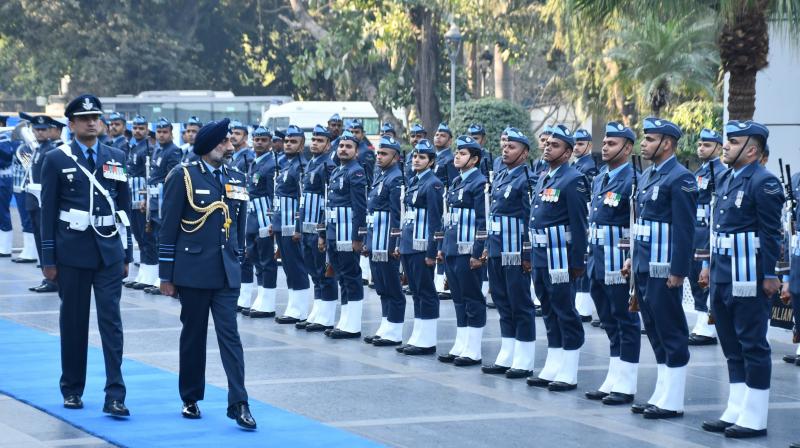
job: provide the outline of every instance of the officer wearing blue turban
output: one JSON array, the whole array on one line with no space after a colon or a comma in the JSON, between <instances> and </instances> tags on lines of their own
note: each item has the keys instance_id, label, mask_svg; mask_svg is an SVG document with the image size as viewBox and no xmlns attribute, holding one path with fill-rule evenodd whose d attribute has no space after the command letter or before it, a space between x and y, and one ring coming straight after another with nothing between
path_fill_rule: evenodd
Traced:
<instances>
[{"instance_id":1,"label":"officer wearing blue turban","mask_svg":"<svg viewBox=\"0 0 800 448\"><path fill-rule=\"evenodd\" d=\"M654 163L642 174L636 198L636 215L639 222L631 232L634 239L634 257L632 261L632 275L636 276L636 283L643 322L658 365L656 388L646 404L633 404L632 411L649 419L675 418L683 415L687 364L689 360L688 329L682 305L682 288L685 277L690 274L694 253L693 249L697 200L697 183L692 174L678 162L675 153L682 131L677 125L667 120L653 117L645 119L643 124L644 136L640 145L643 158Z\"/></svg>"},{"instance_id":2,"label":"officer wearing blue turban","mask_svg":"<svg viewBox=\"0 0 800 448\"><path fill-rule=\"evenodd\" d=\"M245 381L243 350L237 327L236 307L241 281L241 261L244 256L248 195L245 175L224 165L234 151L229 139L228 119L206 124L196 135L194 151L202 160L182 164L166 180L164 191L164 212L159 242L159 267L160 287L163 294L180 297L182 330L180 340L179 392L183 402L182 417L196 420L202 416L197 402L204 397L206 347L209 311L213 316L222 363L227 377L228 389L227 416L246 429L256 429L256 423L249 410Z\"/></svg>"},{"instance_id":3,"label":"officer wearing blue turban","mask_svg":"<svg viewBox=\"0 0 800 448\"><path fill-rule=\"evenodd\" d=\"M769 136L768 128L759 122L731 120L725 126L727 141L723 148L723 161L729 168L721 176L714 203L710 269L711 311L715 320L720 345L727 360L730 386L728 404L719 420L703 422L705 431L722 432L729 438L752 438L766 435L771 369L771 352L767 337L771 308L770 299L780 290L780 281L777 277L775 267L781 251L781 213L785 200L783 187L775 176L758 163ZM797 282L790 279L790 290L795 289ZM793 256L798 254L797 244L792 249Z\"/></svg>"}]
</instances>

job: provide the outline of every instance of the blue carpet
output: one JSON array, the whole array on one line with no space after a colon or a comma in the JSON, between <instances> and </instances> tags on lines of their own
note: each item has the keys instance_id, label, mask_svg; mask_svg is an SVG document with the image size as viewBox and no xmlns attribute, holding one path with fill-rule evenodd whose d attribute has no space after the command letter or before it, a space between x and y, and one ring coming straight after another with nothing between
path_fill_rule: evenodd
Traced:
<instances>
[{"instance_id":1,"label":"blue carpet","mask_svg":"<svg viewBox=\"0 0 800 448\"><path fill-rule=\"evenodd\" d=\"M130 419L118 420L101 413L104 397L103 389L105 382L102 352L99 348L89 347L87 382L83 410L68 410L63 407L58 384L60 373L60 349L59 338L49 334L0 318L0 392L16 398L87 432L117 445L136 447L173 447L178 446L234 448L239 447L289 446L294 447L324 446L329 447L374 447L378 444L347 432L258 401L250 400L251 410L259 426L256 432L242 430L225 415L227 404L227 391L217 387L207 385L205 399L200 404L204 417L199 420L187 420L180 416L180 399L178 394L177 375L127 358L123 363L123 372L127 387L126 405L132 410Z\"/></svg>"}]
</instances>

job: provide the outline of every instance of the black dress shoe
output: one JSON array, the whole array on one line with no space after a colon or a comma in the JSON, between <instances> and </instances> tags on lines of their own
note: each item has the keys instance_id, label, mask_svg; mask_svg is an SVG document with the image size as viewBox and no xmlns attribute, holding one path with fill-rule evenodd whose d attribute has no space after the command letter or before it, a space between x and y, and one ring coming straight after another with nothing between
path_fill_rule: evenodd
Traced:
<instances>
[{"instance_id":1,"label":"black dress shoe","mask_svg":"<svg viewBox=\"0 0 800 448\"><path fill-rule=\"evenodd\" d=\"M491 301L490 301L485 305L490 309L496 309L497 307L495 303Z\"/></svg>"},{"instance_id":2,"label":"black dress shoe","mask_svg":"<svg viewBox=\"0 0 800 448\"><path fill-rule=\"evenodd\" d=\"M21 258L18 258L11 260L16 263L26 264L30 263L34 263L38 260L33 259Z\"/></svg>"},{"instance_id":3,"label":"black dress shoe","mask_svg":"<svg viewBox=\"0 0 800 448\"><path fill-rule=\"evenodd\" d=\"M717 345L717 338L695 334L691 334L688 339L688 345L694 346L698 346Z\"/></svg>"},{"instance_id":4,"label":"black dress shoe","mask_svg":"<svg viewBox=\"0 0 800 448\"><path fill-rule=\"evenodd\" d=\"M631 406L631 412L635 414L643 414L647 408L653 407L655 406L648 403L636 403Z\"/></svg>"},{"instance_id":5,"label":"black dress shoe","mask_svg":"<svg viewBox=\"0 0 800 448\"><path fill-rule=\"evenodd\" d=\"M403 344L401 343L395 350L399 353L403 353L403 350L410 346L407 344Z\"/></svg>"},{"instance_id":6,"label":"black dress shoe","mask_svg":"<svg viewBox=\"0 0 800 448\"><path fill-rule=\"evenodd\" d=\"M412 295L412 293L408 287L407 286L403 288L403 291L404 295Z\"/></svg>"},{"instance_id":7,"label":"black dress shoe","mask_svg":"<svg viewBox=\"0 0 800 448\"><path fill-rule=\"evenodd\" d=\"M448 353L448 354L439 355L437 356L437 360L443 363L453 363L456 358L456 356Z\"/></svg>"},{"instance_id":8,"label":"black dress shoe","mask_svg":"<svg viewBox=\"0 0 800 448\"><path fill-rule=\"evenodd\" d=\"M593 320L592 316L590 315L586 316L581 316L581 322L586 323L592 322Z\"/></svg>"},{"instance_id":9,"label":"black dress shoe","mask_svg":"<svg viewBox=\"0 0 800 448\"><path fill-rule=\"evenodd\" d=\"M800 442L794 442L789 445L789 448L800 448Z\"/></svg>"},{"instance_id":10,"label":"black dress shoe","mask_svg":"<svg viewBox=\"0 0 800 448\"><path fill-rule=\"evenodd\" d=\"M559 381L553 381L548 386L548 390L552 392L560 392L569 391L573 390L577 388L577 384L570 384L565 382Z\"/></svg>"},{"instance_id":11,"label":"black dress shoe","mask_svg":"<svg viewBox=\"0 0 800 448\"><path fill-rule=\"evenodd\" d=\"M519 369L513 368L509 368L505 373L506 378L511 379L516 379L527 378L531 376L533 372L530 370Z\"/></svg>"},{"instance_id":12,"label":"black dress shoe","mask_svg":"<svg viewBox=\"0 0 800 448\"><path fill-rule=\"evenodd\" d=\"M528 386L546 388L552 383L552 381L540 378L541 377L529 377L526 382Z\"/></svg>"},{"instance_id":13,"label":"black dress shoe","mask_svg":"<svg viewBox=\"0 0 800 448\"><path fill-rule=\"evenodd\" d=\"M332 330L334 326L326 326L322 324L316 323L310 323L304 328L308 332L321 332L327 330Z\"/></svg>"},{"instance_id":14,"label":"black dress shoe","mask_svg":"<svg viewBox=\"0 0 800 448\"><path fill-rule=\"evenodd\" d=\"M594 319L596 320L592 320L591 325L591 326L596 328L600 328L602 324L600 320L598 319Z\"/></svg>"},{"instance_id":15,"label":"black dress shoe","mask_svg":"<svg viewBox=\"0 0 800 448\"><path fill-rule=\"evenodd\" d=\"M250 308L243 308L241 312L242 315L246 317L249 317L252 311Z\"/></svg>"},{"instance_id":16,"label":"black dress shoe","mask_svg":"<svg viewBox=\"0 0 800 448\"><path fill-rule=\"evenodd\" d=\"M103 408L103 412L111 415L117 417L125 417L130 416L130 412L125 405L121 400L112 400L104 404Z\"/></svg>"},{"instance_id":17,"label":"black dress shoe","mask_svg":"<svg viewBox=\"0 0 800 448\"><path fill-rule=\"evenodd\" d=\"M783 359L784 362L791 364L795 364L798 357L799 356L792 354L788 354L790 355L784 355L782 359Z\"/></svg>"},{"instance_id":18,"label":"black dress shoe","mask_svg":"<svg viewBox=\"0 0 800 448\"><path fill-rule=\"evenodd\" d=\"M191 419L197 419L201 418L201 413L198 404L195 402L184 402L181 413L184 418Z\"/></svg>"},{"instance_id":19,"label":"black dress shoe","mask_svg":"<svg viewBox=\"0 0 800 448\"><path fill-rule=\"evenodd\" d=\"M253 311L251 308L248 314L249 318L267 318L274 317L276 313L273 311L269 312L265 311Z\"/></svg>"},{"instance_id":20,"label":"black dress shoe","mask_svg":"<svg viewBox=\"0 0 800 448\"><path fill-rule=\"evenodd\" d=\"M10 253L6 254L4 253L0 253L0 258L7 258L11 257L11 254Z\"/></svg>"},{"instance_id":21,"label":"black dress shoe","mask_svg":"<svg viewBox=\"0 0 800 448\"><path fill-rule=\"evenodd\" d=\"M590 400L598 401L601 400L609 395L609 393L603 392L599 390L595 390L597 391L589 391L585 393L585 397Z\"/></svg>"},{"instance_id":22,"label":"black dress shoe","mask_svg":"<svg viewBox=\"0 0 800 448\"><path fill-rule=\"evenodd\" d=\"M367 336L363 338L363 341L368 344L372 344L373 343L375 339L379 339L379 336L375 335L371 335L373 336Z\"/></svg>"},{"instance_id":23,"label":"black dress shoe","mask_svg":"<svg viewBox=\"0 0 800 448\"><path fill-rule=\"evenodd\" d=\"M28 290L33 292L34 291L39 287L45 284L44 279L39 285L33 286L28 288Z\"/></svg>"},{"instance_id":24,"label":"black dress shoe","mask_svg":"<svg viewBox=\"0 0 800 448\"><path fill-rule=\"evenodd\" d=\"M145 293L153 295L161 295L160 288L153 286L151 286L144 289L144 291Z\"/></svg>"},{"instance_id":25,"label":"black dress shoe","mask_svg":"<svg viewBox=\"0 0 800 448\"><path fill-rule=\"evenodd\" d=\"M295 323L295 328L298 329L305 329L309 324L310 323L306 320L302 320L300 321Z\"/></svg>"},{"instance_id":26,"label":"black dress shoe","mask_svg":"<svg viewBox=\"0 0 800 448\"><path fill-rule=\"evenodd\" d=\"M401 346L402 345L402 341L394 341L382 338L378 338L373 340L372 345L376 347Z\"/></svg>"},{"instance_id":27,"label":"black dress shoe","mask_svg":"<svg viewBox=\"0 0 800 448\"><path fill-rule=\"evenodd\" d=\"M509 367L494 364L488 366L484 364L481 368L481 371L486 374L504 374L511 368Z\"/></svg>"},{"instance_id":28,"label":"black dress shoe","mask_svg":"<svg viewBox=\"0 0 800 448\"><path fill-rule=\"evenodd\" d=\"M479 359L477 360L467 357L460 356L455 358L453 362L454 366L464 367L465 366L472 366L481 364L481 360Z\"/></svg>"},{"instance_id":29,"label":"black dress shoe","mask_svg":"<svg viewBox=\"0 0 800 448\"><path fill-rule=\"evenodd\" d=\"M63 404L64 408L71 409L83 409L83 403L80 396L76 395L70 395L66 397L65 396Z\"/></svg>"},{"instance_id":30,"label":"black dress shoe","mask_svg":"<svg viewBox=\"0 0 800 448\"><path fill-rule=\"evenodd\" d=\"M131 287L132 289L139 290L143 290L146 288L152 286L144 283L134 283Z\"/></svg>"},{"instance_id":31,"label":"black dress shoe","mask_svg":"<svg viewBox=\"0 0 800 448\"><path fill-rule=\"evenodd\" d=\"M632 403L634 399L634 395L630 394L626 394L618 392L612 392L601 400L604 405L612 405L610 406L628 404Z\"/></svg>"},{"instance_id":32,"label":"black dress shoe","mask_svg":"<svg viewBox=\"0 0 800 448\"><path fill-rule=\"evenodd\" d=\"M451 298L451 294L448 292L441 292L437 294L439 300L450 300Z\"/></svg>"},{"instance_id":33,"label":"black dress shoe","mask_svg":"<svg viewBox=\"0 0 800 448\"><path fill-rule=\"evenodd\" d=\"M420 347L409 345L403 349L402 353L406 355L412 356L427 355L435 354L436 350L436 346L428 347Z\"/></svg>"},{"instance_id":34,"label":"black dress shoe","mask_svg":"<svg viewBox=\"0 0 800 448\"><path fill-rule=\"evenodd\" d=\"M651 406L643 411L643 417L646 419L665 419L681 417L683 416L683 411L675 411L663 409L656 406Z\"/></svg>"},{"instance_id":35,"label":"black dress shoe","mask_svg":"<svg viewBox=\"0 0 800 448\"><path fill-rule=\"evenodd\" d=\"M275 321L279 324L294 324L301 321L301 320L290 316L280 316L275 318Z\"/></svg>"},{"instance_id":36,"label":"black dress shoe","mask_svg":"<svg viewBox=\"0 0 800 448\"><path fill-rule=\"evenodd\" d=\"M232 419L236 420L238 425L246 429L256 429L256 423L250 412L248 404L247 402L241 402L236 404L229 406L227 410L227 416Z\"/></svg>"},{"instance_id":37,"label":"black dress shoe","mask_svg":"<svg viewBox=\"0 0 800 448\"><path fill-rule=\"evenodd\" d=\"M58 292L58 288L55 284L46 283L39 286L30 289L33 291L37 293L47 293Z\"/></svg>"},{"instance_id":38,"label":"black dress shoe","mask_svg":"<svg viewBox=\"0 0 800 448\"><path fill-rule=\"evenodd\" d=\"M702 429L706 431L717 433L723 433L729 427L733 426L735 424L720 420L715 420L713 421L704 421L702 424Z\"/></svg>"},{"instance_id":39,"label":"black dress shoe","mask_svg":"<svg viewBox=\"0 0 800 448\"><path fill-rule=\"evenodd\" d=\"M800 355L795 362L796 367L797 366L800 366Z\"/></svg>"},{"instance_id":40,"label":"black dress shoe","mask_svg":"<svg viewBox=\"0 0 800 448\"><path fill-rule=\"evenodd\" d=\"M133 287L131 286L137 282L134 281L125 281L127 282L123 282L123 286L128 288Z\"/></svg>"},{"instance_id":41,"label":"black dress shoe","mask_svg":"<svg viewBox=\"0 0 800 448\"><path fill-rule=\"evenodd\" d=\"M765 436L767 435L767 429L762 429L758 430L742 427L734 424L724 430L725 437L730 438L751 438Z\"/></svg>"},{"instance_id":42,"label":"black dress shoe","mask_svg":"<svg viewBox=\"0 0 800 448\"><path fill-rule=\"evenodd\" d=\"M326 330L325 334L332 339L355 339L361 337L361 332L348 332L340 329L334 328L328 334Z\"/></svg>"},{"instance_id":43,"label":"black dress shoe","mask_svg":"<svg viewBox=\"0 0 800 448\"><path fill-rule=\"evenodd\" d=\"M535 305L535 316L538 317L542 317L543 314L542 309L540 305L538 306Z\"/></svg>"}]
</instances>

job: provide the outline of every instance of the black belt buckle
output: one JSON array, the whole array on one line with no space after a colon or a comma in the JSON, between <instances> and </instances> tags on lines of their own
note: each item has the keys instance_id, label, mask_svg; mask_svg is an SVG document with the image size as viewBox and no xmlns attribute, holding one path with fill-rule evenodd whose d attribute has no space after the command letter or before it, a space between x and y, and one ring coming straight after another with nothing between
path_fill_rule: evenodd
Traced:
<instances>
[{"instance_id":1,"label":"black belt buckle","mask_svg":"<svg viewBox=\"0 0 800 448\"><path fill-rule=\"evenodd\" d=\"M696 249L694 256L695 261L706 261L710 259L711 255L710 250L704 249Z\"/></svg>"},{"instance_id":2,"label":"black belt buckle","mask_svg":"<svg viewBox=\"0 0 800 448\"><path fill-rule=\"evenodd\" d=\"M476 232L475 239L478 241L484 241L488 239L488 231L484 230L477 230Z\"/></svg>"},{"instance_id":3,"label":"black belt buckle","mask_svg":"<svg viewBox=\"0 0 800 448\"><path fill-rule=\"evenodd\" d=\"M437 241L442 241L444 237L444 232L442 231L438 231L434 233L434 240Z\"/></svg>"},{"instance_id":4,"label":"black belt buckle","mask_svg":"<svg viewBox=\"0 0 800 448\"><path fill-rule=\"evenodd\" d=\"M631 246L631 238L620 238L618 241L618 246L617 244L618 249L623 250L630 250Z\"/></svg>"},{"instance_id":5,"label":"black belt buckle","mask_svg":"<svg viewBox=\"0 0 800 448\"><path fill-rule=\"evenodd\" d=\"M368 231L368 228L366 227L359 227L358 230L358 234L359 236L363 236L367 235Z\"/></svg>"},{"instance_id":6,"label":"black belt buckle","mask_svg":"<svg viewBox=\"0 0 800 448\"><path fill-rule=\"evenodd\" d=\"M395 237L400 237L402 234L402 229L400 228L391 228L390 231L390 236Z\"/></svg>"}]
</instances>

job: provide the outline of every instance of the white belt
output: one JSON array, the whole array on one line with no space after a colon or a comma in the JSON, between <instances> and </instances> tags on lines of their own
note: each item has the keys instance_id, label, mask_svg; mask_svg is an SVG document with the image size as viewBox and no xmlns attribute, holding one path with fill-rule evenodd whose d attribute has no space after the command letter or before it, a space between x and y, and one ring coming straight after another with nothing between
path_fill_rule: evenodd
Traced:
<instances>
[{"instance_id":1,"label":"white belt","mask_svg":"<svg viewBox=\"0 0 800 448\"><path fill-rule=\"evenodd\" d=\"M714 235L714 247L717 249L732 249L733 247L734 237L726 236L722 236ZM759 238L754 238L755 249L760 249L760 242Z\"/></svg>"},{"instance_id":2,"label":"white belt","mask_svg":"<svg viewBox=\"0 0 800 448\"><path fill-rule=\"evenodd\" d=\"M149 186L148 189L150 196L158 196L159 194L159 187L157 186Z\"/></svg>"},{"instance_id":3,"label":"white belt","mask_svg":"<svg viewBox=\"0 0 800 448\"><path fill-rule=\"evenodd\" d=\"M442 222L445 223L451 223L451 216L455 218L455 219L457 223L458 217L458 215L456 214L451 215L450 211L445 213L443 213L443 217ZM455 224L455 223L456 222L452 223Z\"/></svg>"},{"instance_id":4,"label":"white belt","mask_svg":"<svg viewBox=\"0 0 800 448\"><path fill-rule=\"evenodd\" d=\"M649 225L636 223L633 227L631 234L634 236L650 237L650 231L651 229Z\"/></svg>"},{"instance_id":5,"label":"white belt","mask_svg":"<svg viewBox=\"0 0 800 448\"><path fill-rule=\"evenodd\" d=\"M531 232L530 236L532 244L547 245L549 244L549 240L547 234L536 234ZM567 243L571 243L571 232L565 232L564 234Z\"/></svg>"},{"instance_id":6,"label":"white belt","mask_svg":"<svg viewBox=\"0 0 800 448\"><path fill-rule=\"evenodd\" d=\"M35 183L29 183L26 187L27 192L32 194L37 195L41 192L42 187L41 184Z\"/></svg>"},{"instance_id":7,"label":"white belt","mask_svg":"<svg viewBox=\"0 0 800 448\"><path fill-rule=\"evenodd\" d=\"M372 215L367 215L366 218L366 223L369 225L373 225L374 223L374 216Z\"/></svg>"},{"instance_id":8,"label":"white belt","mask_svg":"<svg viewBox=\"0 0 800 448\"><path fill-rule=\"evenodd\" d=\"M112 226L116 223L114 215L98 216L91 216L88 212L73 209L69 211L60 211L59 218L62 221L79 226L84 227L89 226L92 222L89 220L94 220L94 227Z\"/></svg>"},{"instance_id":9,"label":"white belt","mask_svg":"<svg viewBox=\"0 0 800 448\"><path fill-rule=\"evenodd\" d=\"M415 211L406 211L404 216L404 220L407 221L414 221L415 219Z\"/></svg>"},{"instance_id":10,"label":"white belt","mask_svg":"<svg viewBox=\"0 0 800 448\"><path fill-rule=\"evenodd\" d=\"M334 222L336 221L338 217L336 209L326 209L326 214L328 221Z\"/></svg>"},{"instance_id":11,"label":"white belt","mask_svg":"<svg viewBox=\"0 0 800 448\"><path fill-rule=\"evenodd\" d=\"M706 218L707 216L706 209L704 208L698 208L696 211L696 219L698 220L702 220Z\"/></svg>"}]
</instances>

